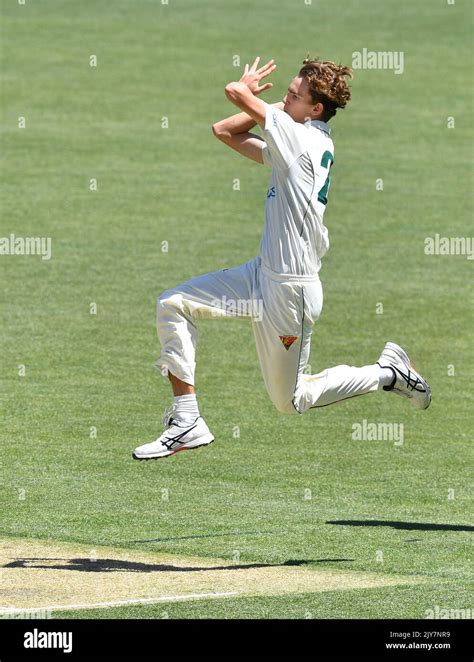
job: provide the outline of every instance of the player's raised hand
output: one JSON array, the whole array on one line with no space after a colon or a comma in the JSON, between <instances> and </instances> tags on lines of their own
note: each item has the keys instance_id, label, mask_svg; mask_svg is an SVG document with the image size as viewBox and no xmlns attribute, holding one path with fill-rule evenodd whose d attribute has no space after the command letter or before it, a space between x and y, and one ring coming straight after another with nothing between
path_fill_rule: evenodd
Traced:
<instances>
[{"instance_id":1,"label":"player's raised hand","mask_svg":"<svg viewBox=\"0 0 474 662\"><path fill-rule=\"evenodd\" d=\"M275 64L273 59L259 69L257 69L260 59L258 56L251 67L247 63L245 66L244 72L239 82L245 83L254 95L258 95L264 91L271 88L274 85L271 83L267 83L263 85L260 85L260 81L271 74L276 69L277 65Z\"/></svg>"}]
</instances>

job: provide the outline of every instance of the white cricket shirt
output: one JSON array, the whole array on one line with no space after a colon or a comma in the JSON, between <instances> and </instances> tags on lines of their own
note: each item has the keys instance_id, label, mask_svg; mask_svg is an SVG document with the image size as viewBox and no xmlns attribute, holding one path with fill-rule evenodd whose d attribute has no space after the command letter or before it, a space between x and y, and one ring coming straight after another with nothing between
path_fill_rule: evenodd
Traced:
<instances>
[{"instance_id":1,"label":"white cricket shirt","mask_svg":"<svg viewBox=\"0 0 474 662\"><path fill-rule=\"evenodd\" d=\"M334 147L327 124L321 121L309 121L304 124L295 122L287 113L264 102L266 107L265 126L261 129L265 142L262 153L264 163L272 168L272 176L265 206L265 221L260 250L262 261L267 268L279 274L314 275L320 270L322 257L329 247L328 232L323 222L329 184L329 170L334 158Z\"/></svg>"}]
</instances>

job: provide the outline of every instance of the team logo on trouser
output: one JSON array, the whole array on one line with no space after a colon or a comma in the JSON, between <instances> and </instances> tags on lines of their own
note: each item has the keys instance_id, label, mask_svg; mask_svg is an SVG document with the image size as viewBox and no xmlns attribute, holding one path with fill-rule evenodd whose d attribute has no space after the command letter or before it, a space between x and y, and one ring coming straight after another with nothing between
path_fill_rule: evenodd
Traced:
<instances>
[{"instance_id":1,"label":"team logo on trouser","mask_svg":"<svg viewBox=\"0 0 474 662\"><path fill-rule=\"evenodd\" d=\"M288 351L292 344L297 340L298 340L298 336L279 336L279 337L285 348Z\"/></svg>"}]
</instances>

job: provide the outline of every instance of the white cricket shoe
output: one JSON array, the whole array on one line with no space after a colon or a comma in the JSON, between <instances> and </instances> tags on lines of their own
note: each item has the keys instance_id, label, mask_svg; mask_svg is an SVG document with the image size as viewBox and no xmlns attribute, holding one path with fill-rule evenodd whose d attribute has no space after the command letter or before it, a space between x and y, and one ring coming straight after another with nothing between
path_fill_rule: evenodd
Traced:
<instances>
[{"instance_id":1,"label":"white cricket shoe","mask_svg":"<svg viewBox=\"0 0 474 662\"><path fill-rule=\"evenodd\" d=\"M391 368L395 374L395 380L392 386L384 386L383 389L390 391L396 394L410 399L417 408L424 409L428 408L431 402L431 390L428 384L420 374L415 369L405 351L395 343L387 342L377 363L381 368Z\"/></svg>"},{"instance_id":2,"label":"white cricket shoe","mask_svg":"<svg viewBox=\"0 0 474 662\"><path fill-rule=\"evenodd\" d=\"M143 445L135 449L132 454L133 458L137 460L146 460L157 459L169 456L181 451L193 449L202 446L208 445L214 441L214 437L211 433L203 418L200 416L191 423L184 423L172 417L174 409L171 407L164 414L163 422L166 428L162 435L154 441Z\"/></svg>"}]
</instances>

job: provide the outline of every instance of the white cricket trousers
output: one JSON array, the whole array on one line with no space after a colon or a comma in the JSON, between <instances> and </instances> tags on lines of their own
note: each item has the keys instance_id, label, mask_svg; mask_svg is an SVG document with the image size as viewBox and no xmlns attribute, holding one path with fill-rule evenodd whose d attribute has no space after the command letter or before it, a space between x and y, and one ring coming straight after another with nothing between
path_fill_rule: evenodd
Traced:
<instances>
[{"instance_id":1,"label":"white cricket trousers","mask_svg":"<svg viewBox=\"0 0 474 662\"><path fill-rule=\"evenodd\" d=\"M252 323L259 360L266 388L273 403L280 412L291 414L302 413L313 407L320 407L377 390L379 385L379 367L375 365L359 368L342 365L331 368L312 376L304 373L309 358L312 329L321 312L323 300L322 287L318 276L303 276L281 275L269 270L258 257L240 266L201 275L163 293L157 300L157 329L162 351L156 365L165 375L167 370L186 383L194 386L195 382L197 331L196 322L200 319L218 319L222 317L248 318Z\"/></svg>"}]
</instances>

